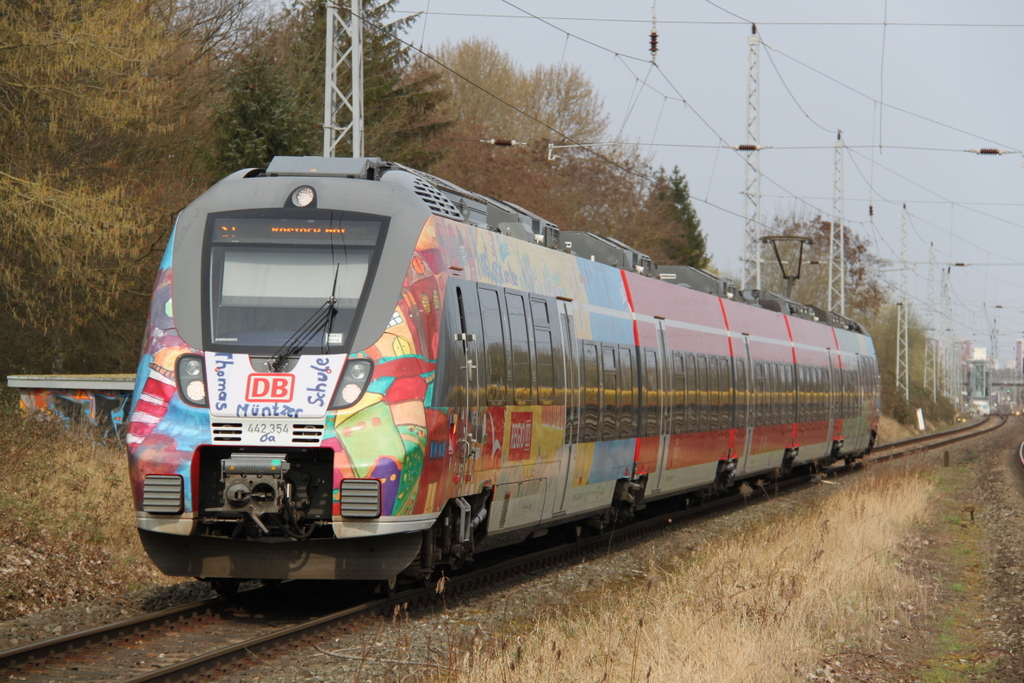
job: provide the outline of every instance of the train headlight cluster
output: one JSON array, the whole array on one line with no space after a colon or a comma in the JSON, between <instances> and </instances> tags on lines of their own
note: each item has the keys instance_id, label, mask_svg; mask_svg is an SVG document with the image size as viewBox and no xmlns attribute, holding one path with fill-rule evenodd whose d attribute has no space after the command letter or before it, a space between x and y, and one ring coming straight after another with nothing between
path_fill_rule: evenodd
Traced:
<instances>
[{"instance_id":1,"label":"train headlight cluster","mask_svg":"<svg viewBox=\"0 0 1024 683\"><path fill-rule=\"evenodd\" d=\"M204 364L201 356L193 354L184 354L178 358L176 365L179 394L186 403L199 407L207 407L207 394Z\"/></svg>"},{"instance_id":2,"label":"train headlight cluster","mask_svg":"<svg viewBox=\"0 0 1024 683\"><path fill-rule=\"evenodd\" d=\"M370 379L373 363L368 359L349 359L331 405L332 409L346 408L357 403L365 391Z\"/></svg>"}]
</instances>

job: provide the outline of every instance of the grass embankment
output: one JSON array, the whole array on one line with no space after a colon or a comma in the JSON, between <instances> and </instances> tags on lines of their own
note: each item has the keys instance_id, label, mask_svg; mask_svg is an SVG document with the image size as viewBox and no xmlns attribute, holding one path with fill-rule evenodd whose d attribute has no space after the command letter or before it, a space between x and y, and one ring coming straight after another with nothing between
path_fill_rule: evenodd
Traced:
<instances>
[{"instance_id":1,"label":"grass embankment","mask_svg":"<svg viewBox=\"0 0 1024 683\"><path fill-rule=\"evenodd\" d=\"M158 573L147 560L137 536L128 480L127 458L123 446L101 443L97 436L86 431L69 432L60 422L26 421L16 409L6 405L0 407L0 465L3 470L0 505L0 620L148 585L172 582Z\"/></svg>"},{"instance_id":2,"label":"grass embankment","mask_svg":"<svg viewBox=\"0 0 1024 683\"><path fill-rule=\"evenodd\" d=\"M931 479L900 467L880 468L800 510L790 508L750 530L710 544L685 560L668 559L650 572L645 586L624 589L576 608L570 614L537 623L524 633L508 635L466 654L458 676L465 681L764 681L829 679L829 673L817 669L824 656L837 652L877 651L890 620L903 617L904 609L919 611L928 604L929 594L899 564L895 550L925 512L935 487Z\"/></svg>"}]
</instances>

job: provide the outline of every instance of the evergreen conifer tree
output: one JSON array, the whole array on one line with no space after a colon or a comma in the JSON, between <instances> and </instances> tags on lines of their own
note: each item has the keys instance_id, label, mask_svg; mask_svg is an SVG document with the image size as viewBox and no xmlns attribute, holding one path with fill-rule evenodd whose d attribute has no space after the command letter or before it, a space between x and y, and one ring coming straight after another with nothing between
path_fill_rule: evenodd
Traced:
<instances>
[{"instance_id":1,"label":"evergreen conifer tree","mask_svg":"<svg viewBox=\"0 0 1024 683\"><path fill-rule=\"evenodd\" d=\"M710 256L706 250L706 238L700 227L701 222L691 202L688 184L685 175L681 174L678 167L674 167L671 173L667 174L663 168L657 173L651 195L653 208L666 213L672 227L663 237L663 245L662 250L667 259L666 263L706 268L710 263Z\"/></svg>"}]
</instances>

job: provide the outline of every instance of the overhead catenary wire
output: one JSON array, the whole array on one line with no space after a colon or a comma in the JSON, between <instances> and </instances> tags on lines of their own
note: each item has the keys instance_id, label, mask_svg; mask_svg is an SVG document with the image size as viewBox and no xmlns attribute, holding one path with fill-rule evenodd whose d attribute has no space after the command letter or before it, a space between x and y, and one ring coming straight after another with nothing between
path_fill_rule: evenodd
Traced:
<instances>
[{"instance_id":1,"label":"overhead catenary wire","mask_svg":"<svg viewBox=\"0 0 1024 683\"><path fill-rule=\"evenodd\" d=\"M582 43L613 55L615 60L627 67L631 73L638 87L660 95L662 101L658 113L659 124L669 102L679 101L718 139L719 145L702 145L671 143L661 143L656 141L656 133L648 140L631 144L652 148L665 148L716 149L715 158L716 162L723 146L732 148L718 132L713 124L694 107L680 92L660 67L658 71L669 86L671 92L667 93L653 86L649 78L650 66L646 75L637 74L632 67L633 63L648 60L605 47L598 42L581 36L552 23L561 20L576 20L585 21L591 18L571 17L547 17L525 11L515 3L503 0L509 6L523 13L523 16L542 21L552 29L562 32L567 45L570 40L578 40ZM973 137L986 143L1009 148L1013 146L999 142L989 137L968 131L899 107L894 107L882 101L885 97L873 98L840 80L833 77L767 44L769 58L780 80L791 98L807 119L819 128L829 129L810 115L810 111L800 103L797 94L789 85L786 75L778 61L773 58L775 52L804 67L809 69L872 102L874 106L883 107L887 111L897 111ZM884 28L902 25L940 25L940 23L929 24L920 22L889 22L887 16L884 22L757 22L765 26L806 24L807 25L847 25L880 26ZM805 196L806 193L797 194L789 190L783 182L778 182L765 173L765 179L786 194L780 196L789 197L819 213L825 212L813 203L817 198ZM962 153L966 150L940 146L914 145L885 145L889 149L904 149L940 153ZM694 200L720 211L727 215L738 216L737 212L733 211L710 200L711 183L709 182L709 193L707 197L691 196ZM589 150L595 157L603 159L619 169L648 180L650 177L633 169L627 169L596 150ZM779 145L779 150L822 149L828 149L826 145L795 145L783 146ZM974 206L999 206L999 203L969 202L956 202L950 201L951 207L958 203L969 210ZM855 221L843 221L852 225L863 225L874 229L879 238L883 237L875 226ZM630 97L629 113L637 106L639 95ZM1016 225L1012 222L979 210L979 215L989 215L997 220ZM875 144L869 145L850 145L851 149L862 149L870 147L874 151ZM697 21L661 21L666 24L679 23L709 23ZM927 190L937 197L942 197L941 193L931 191L921 182L917 186ZM736 21L720 23L745 24L749 23L748 19L742 18ZM951 23L945 25L964 26L967 24ZM875 239L876 243L884 244L884 239ZM948 200L944 198L940 201L927 203L944 203ZM896 174L913 183L906 175ZM874 175L875 164L872 162L871 169ZM875 188L875 183L870 182L868 187ZM925 221L931 227L935 224ZM554 134L559 133L548 127ZM576 142L570 139L566 136L567 141ZM718 7L711 1L710 5ZM640 24L641 19L634 22ZM527 112L519 112L527 116ZM594 20L604 20L599 17ZM896 200L883 200L887 202ZM507 15L510 17L519 15Z\"/></svg>"},{"instance_id":2,"label":"overhead catenary wire","mask_svg":"<svg viewBox=\"0 0 1024 683\"><path fill-rule=\"evenodd\" d=\"M887 22L887 26L893 27L1013 29L1024 29L1024 24L1016 23L944 22ZM859 27L876 28L881 26L882 22L872 21L767 21L757 21L758 25L790 27ZM444 16L474 18L523 20L529 18L522 15L475 12L456 12L396 9L395 12L413 15L429 14L433 16ZM536 18L551 21L571 21L586 23L646 24L648 20L623 17L593 17L558 15L537 15ZM749 20L739 19L733 20L663 19L658 22L667 25L724 26L740 26L749 25Z\"/></svg>"}]
</instances>

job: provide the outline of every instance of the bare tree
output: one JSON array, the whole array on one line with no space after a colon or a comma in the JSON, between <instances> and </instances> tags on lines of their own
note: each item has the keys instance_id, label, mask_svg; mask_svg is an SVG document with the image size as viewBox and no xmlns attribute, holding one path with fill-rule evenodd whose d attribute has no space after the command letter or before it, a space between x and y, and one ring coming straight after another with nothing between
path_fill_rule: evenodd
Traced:
<instances>
[{"instance_id":1,"label":"bare tree","mask_svg":"<svg viewBox=\"0 0 1024 683\"><path fill-rule=\"evenodd\" d=\"M159 246L170 230L171 214L208 182L204 174L195 172L197 152L204 147L210 103L218 88L218 60L243 22L247 1L189 0L78 0L5 3L0 12L0 157L0 277L4 295L0 316L0 337L6 348L0 372L43 370L109 371L130 368L134 363Z\"/></svg>"}]
</instances>

